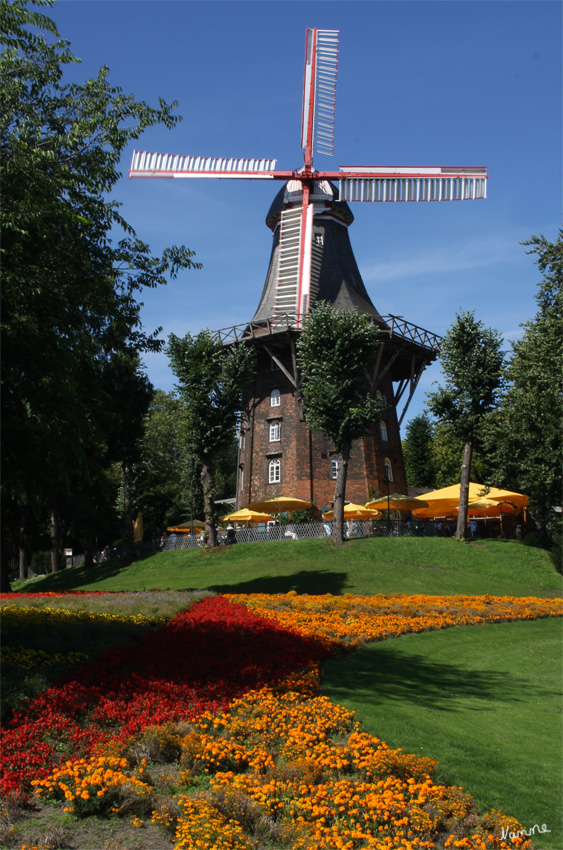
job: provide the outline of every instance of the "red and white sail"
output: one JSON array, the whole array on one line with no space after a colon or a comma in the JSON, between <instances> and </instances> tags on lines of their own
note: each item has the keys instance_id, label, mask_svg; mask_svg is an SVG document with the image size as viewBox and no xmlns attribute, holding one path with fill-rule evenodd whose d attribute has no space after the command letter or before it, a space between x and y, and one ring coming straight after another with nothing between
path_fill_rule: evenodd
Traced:
<instances>
[{"instance_id":1,"label":"red and white sail","mask_svg":"<svg viewBox=\"0 0 563 850\"><path fill-rule=\"evenodd\" d=\"M338 59L338 31L307 29L303 97L301 144L304 151L304 167L297 171L276 170L276 159L267 159L206 157L134 151L129 176L133 178L172 178L267 179L296 181L300 197L281 213L279 264L273 312L307 314L309 305L314 203L314 184L321 180L338 181L340 200L350 202L407 202L473 200L486 198L487 172L486 167L340 166L338 170L313 170L313 153L333 155L335 103Z\"/></svg>"}]
</instances>

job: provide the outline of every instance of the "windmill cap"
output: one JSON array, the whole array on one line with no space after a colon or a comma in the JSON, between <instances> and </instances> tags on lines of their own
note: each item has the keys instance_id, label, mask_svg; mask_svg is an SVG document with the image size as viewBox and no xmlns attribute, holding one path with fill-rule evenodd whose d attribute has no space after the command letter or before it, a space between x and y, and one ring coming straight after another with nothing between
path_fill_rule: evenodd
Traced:
<instances>
[{"instance_id":1,"label":"windmill cap","mask_svg":"<svg viewBox=\"0 0 563 850\"><path fill-rule=\"evenodd\" d=\"M328 180L321 179L313 183L312 199L322 201L330 205L330 211L348 227L355 219L348 203L339 200L339 191L337 186ZM284 184L276 195L266 217L266 224L273 232L280 221L281 214L285 207L292 203L300 203L302 190L299 180L291 180Z\"/></svg>"}]
</instances>

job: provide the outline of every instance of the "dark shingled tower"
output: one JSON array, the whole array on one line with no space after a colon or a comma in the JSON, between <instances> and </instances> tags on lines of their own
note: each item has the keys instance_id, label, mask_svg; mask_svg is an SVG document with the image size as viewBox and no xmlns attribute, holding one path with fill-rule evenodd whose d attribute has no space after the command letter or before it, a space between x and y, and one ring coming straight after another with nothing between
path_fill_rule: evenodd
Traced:
<instances>
[{"instance_id":1,"label":"dark shingled tower","mask_svg":"<svg viewBox=\"0 0 563 850\"><path fill-rule=\"evenodd\" d=\"M251 324L222 333L225 341L252 340L257 350L257 369L243 418L240 437L237 507L284 494L311 501L320 509L328 508L333 501L336 472L334 448L321 434L309 430L304 419L300 396L295 344L302 325L299 314L286 311L278 296L282 212L301 207L301 185L290 180L276 196L265 220L273 233L273 246L266 280L258 307ZM338 200L338 189L327 181L314 182L311 194L314 205L309 308L318 300L328 301L337 309L354 310L368 314L381 330L382 343L374 374L374 386L387 405L381 420L374 423L367 434L353 444L347 482L347 499L362 504L375 492L383 492L386 467L394 491L407 491L396 406L406 388L410 388L409 401L423 368L437 356L438 338L393 317L383 318L372 303L361 277L347 232L353 216L347 203Z\"/></svg>"}]
</instances>

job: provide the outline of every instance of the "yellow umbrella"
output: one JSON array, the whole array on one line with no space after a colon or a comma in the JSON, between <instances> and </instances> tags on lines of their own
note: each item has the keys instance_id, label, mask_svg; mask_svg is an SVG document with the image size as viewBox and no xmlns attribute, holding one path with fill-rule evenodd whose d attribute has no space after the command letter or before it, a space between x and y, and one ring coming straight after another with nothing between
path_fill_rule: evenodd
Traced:
<instances>
[{"instance_id":1,"label":"yellow umbrella","mask_svg":"<svg viewBox=\"0 0 563 850\"><path fill-rule=\"evenodd\" d=\"M389 509L394 510L412 510L427 507L427 502L421 499L397 493L394 493L389 496ZM366 507L381 510L388 510L388 501L386 495L373 501L366 503Z\"/></svg>"},{"instance_id":2,"label":"yellow umbrella","mask_svg":"<svg viewBox=\"0 0 563 850\"><path fill-rule=\"evenodd\" d=\"M518 509L520 508L527 507L529 502L529 497L519 493L491 487L489 491L486 494L486 498L494 501L498 503L505 503Z\"/></svg>"},{"instance_id":3,"label":"yellow umbrella","mask_svg":"<svg viewBox=\"0 0 563 850\"><path fill-rule=\"evenodd\" d=\"M275 520L273 516L268 514L250 510L246 508L224 516L220 518L222 522L253 523L264 523Z\"/></svg>"},{"instance_id":4,"label":"yellow umbrella","mask_svg":"<svg viewBox=\"0 0 563 850\"><path fill-rule=\"evenodd\" d=\"M499 502L491 499L487 496L479 499L468 502L468 513L472 515L490 517L494 516L498 517L502 509L504 513L518 513L519 509L510 503L506 502ZM455 514L459 512L459 506L454 509Z\"/></svg>"},{"instance_id":5,"label":"yellow umbrella","mask_svg":"<svg viewBox=\"0 0 563 850\"><path fill-rule=\"evenodd\" d=\"M361 520L376 519L381 517L381 512L377 510L372 509L359 505L351 503L347 503L344 507L344 520ZM322 514L323 519L333 520L334 516L333 509Z\"/></svg>"},{"instance_id":6,"label":"yellow umbrella","mask_svg":"<svg viewBox=\"0 0 563 850\"><path fill-rule=\"evenodd\" d=\"M193 521L187 522L171 527L167 528L167 531L171 533L188 533L192 531L192 528L198 530L204 529L206 524L205 521L194 519Z\"/></svg>"},{"instance_id":7,"label":"yellow umbrella","mask_svg":"<svg viewBox=\"0 0 563 850\"><path fill-rule=\"evenodd\" d=\"M143 513L139 512L135 521L133 531L133 539L136 544L142 542L144 533L143 524L142 514Z\"/></svg>"},{"instance_id":8,"label":"yellow umbrella","mask_svg":"<svg viewBox=\"0 0 563 850\"><path fill-rule=\"evenodd\" d=\"M460 483L424 494L424 500L428 506L413 510L414 515L417 519L430 518L453 515L454 509L459 506L460 492ZM481 497L486 489L485 485L470 482L469 487L469 500L475 500Z\"/></svg>"},{"instance_id":9,"label":"yellow umbrella","mask_svg":"<svg viewBox=\"0 0 563 850\"><path fill-rule=\"evenodd\" d=\"M283 512L288 512L307 509L311 507L311 502L292 497L279 496L272 499L262 501L250 504L246 507L250 510L269 512L275 514Z\"/></svg>"}]
</instances>

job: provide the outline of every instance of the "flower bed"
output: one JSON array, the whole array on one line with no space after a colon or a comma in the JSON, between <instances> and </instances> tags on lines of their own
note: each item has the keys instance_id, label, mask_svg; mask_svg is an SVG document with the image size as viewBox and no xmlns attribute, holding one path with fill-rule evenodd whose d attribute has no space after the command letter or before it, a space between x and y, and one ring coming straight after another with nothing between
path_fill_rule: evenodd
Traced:
<instances>
[{"instance_id":1,"label":"flower bed","mask_svg":"<svg viewBox=\"0 0 563 850\"><path fill-rule=\"evenodd\" d=\"M439 785L433 780L434 761L389 749L381 740L361 732L351 713L318 695L321 661L330 654L360 643L414 631L562 614L561 601L483 597L380 596L376 597L301 597L288 595L207 597L154 631L145 634L137 645L106 652L93 664L81 665L16 714L3 735L4 792L28 793L33 786L42 799L60 800L76 816L118 814L132 818L137 829L148 816L172 831L176 848L247 850L263 847L316 848L465 848L469 850L532 846L520 835L512 841L501 837L521 827L499 812L478 816L472 798L460 789ZM175 765L175 808L156 801L150 760ZM58 610L42 612L44 617L76 617L76 624L85 622L81 616ZM30 609L2 609L11 617L35 618Z\"/></svg>"},{"instance_id":2,"label":"flower bed","mask_svg":"<svg viewBox=\"0 0 563 850\"><path fill-rule=\"evenodd\" d=\"M79 666L68 676L46 690L13 717L3 736L3 762L2 791L25 792L32 778L43 778L52 767L66 760L70 753L79 757L87 756L94 746L117 737L126 738L151 725L194 718L205 711L224 709L231 699L278 676L326 656L326 650L313 640L293 633L221 597L208 597L175 617L159 630L145 634L137 645L105 652L92 664ZM8 616L23 617L36 624L41 617L72 618L79 624L93 615L3 608Z\"/></svg>"},{"instance_id":3,"label":"flower bed","mask_svg":"<svg viewBox=\"0 0 563 850\"><path fill-rule=\"evenodd\" d=\"M344 646L353 647L369 641L386 639L408 633L440 629L458 626L510 621L563 615L563 601L559 599L477 596L433 596L393 594L368 597L348 595L338 596L327 595L302 596L292 593L275 595L257 594L248 595L234 594L226 598L244 605L254 612L279 623L287 628L323 641L327 647L337 650Z\"/></svg>"}]
</instances>

